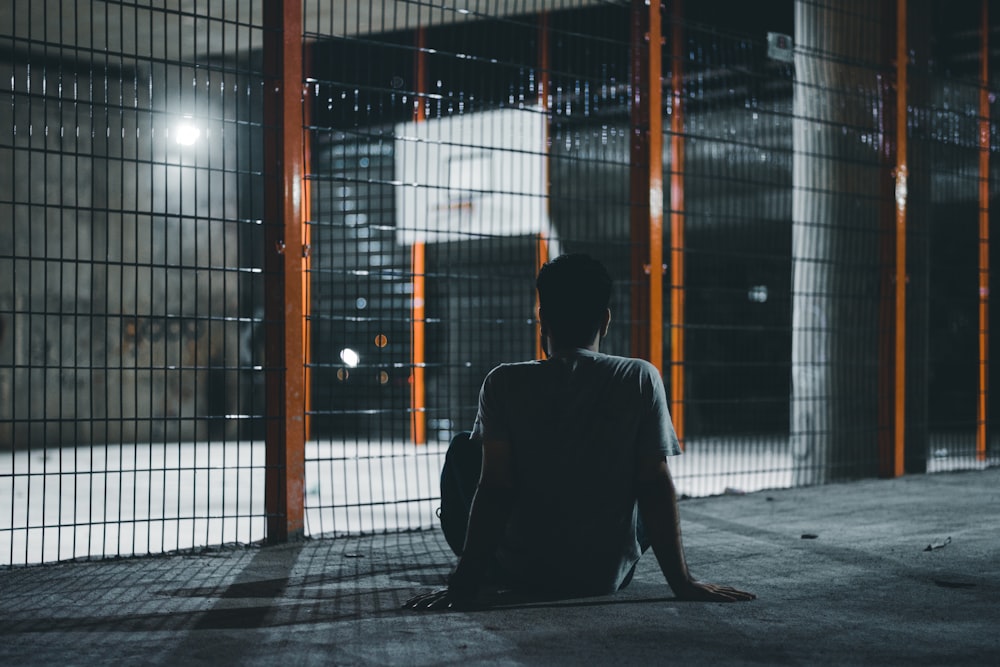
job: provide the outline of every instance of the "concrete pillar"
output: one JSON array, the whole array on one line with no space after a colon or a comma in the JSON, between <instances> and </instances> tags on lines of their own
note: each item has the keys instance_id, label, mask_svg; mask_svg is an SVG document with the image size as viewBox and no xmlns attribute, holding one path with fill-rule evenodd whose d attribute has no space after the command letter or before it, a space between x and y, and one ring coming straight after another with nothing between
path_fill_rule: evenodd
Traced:
<instances>
[{"instance_id":1,"label":"concrete pillar","mask_svg":"<svg viewBox=\"0 0 1000 667\"><path fill-rule=\"evenodd\" d=\"M795 7L795 49L792 277L793 305L791 439L796 484L818 484L834 479L874 475L877 468L877 393L879 266L880 165L874 115L881 36L879 4L861 0L797 0Z\"/></svg>"}]
</instances>

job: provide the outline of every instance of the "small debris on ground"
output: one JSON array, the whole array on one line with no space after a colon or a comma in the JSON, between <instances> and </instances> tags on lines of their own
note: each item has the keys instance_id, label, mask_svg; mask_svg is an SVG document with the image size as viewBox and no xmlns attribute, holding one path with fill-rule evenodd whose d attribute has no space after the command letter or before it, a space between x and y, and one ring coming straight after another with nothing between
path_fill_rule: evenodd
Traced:
<instances>
[{"instance_id":1,"label":"small debris on ground","mask_svg":"<svg viewBox=\"0 0 1000 667\"><path fill-rule=\"evenodd\" d=\"M924 551L931 551L940 549L946 546L951 543L952 539L950 536L942 542L929 544L925 547Z\"/></svg>"},{"instance_id":2,"label":"small debris on ground","mask_svg":"<svg viewBox=\"0 0 1000 667\"><path fill-rule=\"evenodd\" d=\"M819 535L815 534L809 533L805 533L801 535L801 539L817 539Z\"/></svg>"}]
</instances>

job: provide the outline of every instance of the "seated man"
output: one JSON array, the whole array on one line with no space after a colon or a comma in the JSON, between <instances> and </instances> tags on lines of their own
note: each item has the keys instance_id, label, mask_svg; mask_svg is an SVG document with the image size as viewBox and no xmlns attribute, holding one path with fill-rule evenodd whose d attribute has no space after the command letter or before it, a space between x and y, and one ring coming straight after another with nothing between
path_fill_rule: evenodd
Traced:
<instances>
[{"instance_id":1,"label":"seated man","mask_svg":"<svg viewBox=\"0 0 1000 667\"><path fill-rule=\"evenodd\" d=\"M537 277L541 328L548 359L498 366L486 378L481 389L479 411L468 446L482 444L481 473L470 511L463 549L447 589L417 596L405 604L414 610L473 606L481 585L488 584L537 594L574 596L609 594L629 584L641 551L636 528L640 522L669 586L680 600L747 601L756 596L733 588L695 581L686 569L676 497L666 458L681 452L668 412L663 384L657 369L646 361L601 354L598 349L610 323L611 278L601 263L585 255L564 255L543 266Z\"/></svg>"}]
</instances>

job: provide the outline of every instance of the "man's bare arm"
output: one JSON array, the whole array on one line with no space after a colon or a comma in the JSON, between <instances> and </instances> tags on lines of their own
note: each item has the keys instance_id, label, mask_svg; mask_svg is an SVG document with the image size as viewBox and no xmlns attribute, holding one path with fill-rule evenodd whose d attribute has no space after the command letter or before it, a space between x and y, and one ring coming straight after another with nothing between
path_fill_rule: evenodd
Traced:
<instances>
[{"instance_id":1,"label":"man's bare arm","mask_svg":"<svg viewBox=\"0 0 1000 667\"><path fill-rule=\"evenodd\" d=\"M483 462L481 476L471 507L464 548L456 568L449 580L449 585L447 589L417 596L408 601L404 606L415 609L439 609L471 606L485 577L488 566L495 553L510 514L511 504L512 480L509 443L503 441L487 439L483 446Z\"/></svg>"},{"instance_id":2,"label":"man's bare arm","mask_svg":"<svg viewBox=\"0 0 1000 667\"><path fill-rule=\"evenodd\" d=\"M666 461L661 459L645 462L640 468L638 502L645 529L660 568L672 590L679 599L688 600L733 602L754 599L755 595L731 587L705 583L694 580L687 568L681 536L680 519L675 489Z\"/></svg>"}]
</instances>

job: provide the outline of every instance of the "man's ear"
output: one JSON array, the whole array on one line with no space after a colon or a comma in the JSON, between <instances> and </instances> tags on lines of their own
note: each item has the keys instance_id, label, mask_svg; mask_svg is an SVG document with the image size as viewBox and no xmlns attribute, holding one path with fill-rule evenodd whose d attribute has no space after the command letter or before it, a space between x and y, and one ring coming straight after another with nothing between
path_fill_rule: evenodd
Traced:
<instances>
[{"instance_id":1,"label":"man's ear","mask_svg":"<svg viewBox=\"0 0 1000 667\"><path fill-rule=\"evenodd\" d=\"M545 337L549 335L547 324L543 313L540 307L537 311L537 316L539 323L541 336Z\"/></svg>"},{"instance_id":2,"label":"man's ear","mask_svg":"<svg viewBox=\"0 0 1000 667\"><path fill-rule=\"evenodd\" d=\"M611 309L606 309L602 325L600 329L600 337L603 338L607 335L609 329L611 318Z\"/></svg>"}]
</instances>

